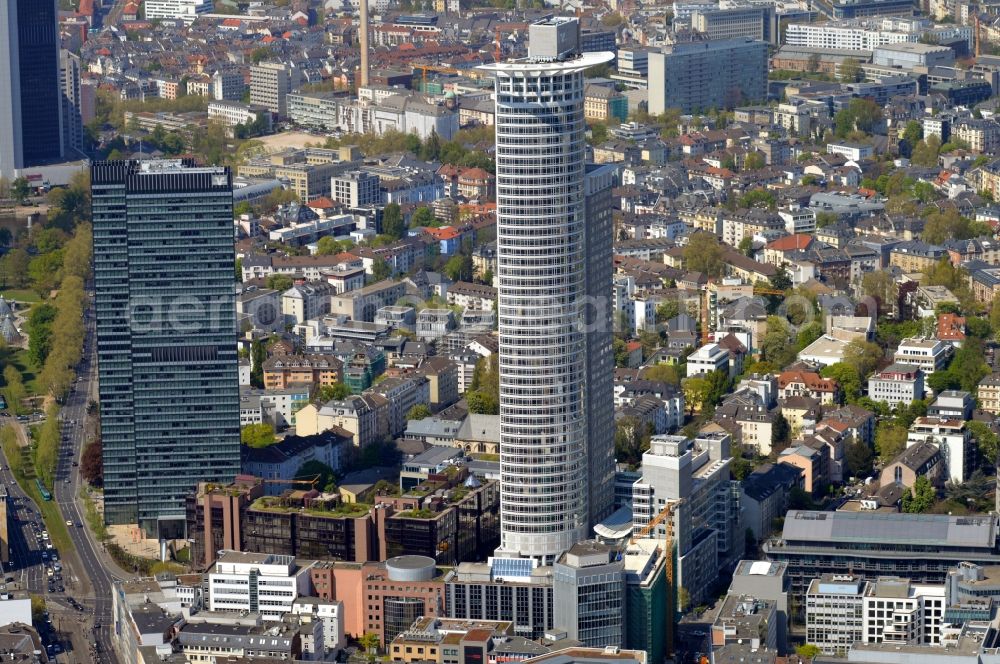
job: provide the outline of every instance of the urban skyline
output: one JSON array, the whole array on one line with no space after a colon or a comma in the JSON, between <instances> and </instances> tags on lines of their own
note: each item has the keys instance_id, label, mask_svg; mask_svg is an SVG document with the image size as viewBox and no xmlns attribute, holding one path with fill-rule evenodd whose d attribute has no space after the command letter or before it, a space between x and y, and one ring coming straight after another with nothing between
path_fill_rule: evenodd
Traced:
<instances>
[{"instance_id":1,"label":"urban skyline","mask_svg":"<svg viewBox=\"0 0 1000 664\"><path fill-rule=\"evenodd\" d=\"M0 634L5 657L28 663L185 664L195 661L365 661L399 664L884 664L988 662L1000 641L1000 496L994 479L1000 429L1000 105L1000 27L989 5L936 0L918 9L902 0L604 3L506 8L500 0L380 0L340 6L319 0L44 0L10 0L0 10L0 159Z\"/></svg>"}]
</instances>

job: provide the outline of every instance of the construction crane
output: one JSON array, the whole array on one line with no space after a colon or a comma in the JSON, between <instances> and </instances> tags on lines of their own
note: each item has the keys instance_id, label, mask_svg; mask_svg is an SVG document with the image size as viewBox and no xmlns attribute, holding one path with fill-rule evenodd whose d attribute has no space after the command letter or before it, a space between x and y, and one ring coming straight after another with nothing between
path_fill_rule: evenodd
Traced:
<instances>
[{"instance_id":1,"label":"construction crane","mask_svg":"<svg viewBox=\"0 0 1000 664\"><path fill-rule=\"evenodd\" d=\"M281 479L261 479L265 483L292 485L300 485L307 486L311 489L315 489L321 477L318 475L311 478L293 479L289 480Z\"/></svg>"},{"instance_id":2,"label":"construction crane","mask_svg":"<svg viewBox=\"0 0 1000 664\"><path fill-rule=\"evenodd\" d=\"M413 64L411 66L413 70L422 70L422 91L426 93L427 85L427 72L430 71L453 74L460 74L459 70L449 67L437 65Z\"/></svg>"},{"instance_id":3,"label":"construction crane","mask_svg":"<svg viewBox=\"0 0 1000 664\"><path fill-rule=\"evenodd\" d=\"M977 63L981 54L980 35L980 21L978 11L975 16L974 23L974 40L975 56Z\"/></svg>"},{"instance_id":4,"label":"construction crane","mask_svg":"<svg viewBox=\"0 0 1000 664\"><path fill-rule=\"evenodd\" d=\"M653 533L655 529L669 519L673 518L674 510L683 503L683 499L679 499L670 502L647 524L642 527L638 532L633 534L629 541L630 546L640 539L646 539ZM665 566L667 592L674 592L673 601L669 601L669 605L676 606L677 591L674 587L673 540L672 525L665 528L664 546ZM673 655L673 615L676 611L668 615L667 639L666 649L668 658Z\"/></svg>"},{"instance_id":5,"label":"construction crane","mask_svg":"<svg viewBox=\"0 0 1000 664\"><path fill-rule=\"evenodd\" d=\"M753 293L756 295L770 295L783 296L786 294L785 291L754 286Z\"/></svg>"}]
</instances>

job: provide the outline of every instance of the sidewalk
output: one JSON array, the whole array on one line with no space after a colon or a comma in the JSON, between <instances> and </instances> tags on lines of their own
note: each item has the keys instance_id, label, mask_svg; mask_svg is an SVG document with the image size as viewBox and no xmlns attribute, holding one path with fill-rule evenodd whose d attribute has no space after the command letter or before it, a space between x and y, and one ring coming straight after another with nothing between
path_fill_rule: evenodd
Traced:
<instances>
[{"instance_id":1,"label":"sidewalk","mask_svg":"<svg viewBox=\"0 0 1000 664\"><path fill-rule=\"evenodd\" d=\"M118 580L128 580L134 578L135 574L120 567L108 552L104 542L98 541L89 524L85 519L84 524L85 536L89 541L97 557L109 575ZM103 519L103 495L95 493L90 495L96 511ZM130 526L107 526L107 531L113 541L117 542L120 546L122 545L115 533L116 529L126 529ZM85 517L86 512L84 507L78 500L78 504Z\"/></svg>"}]
</instances>

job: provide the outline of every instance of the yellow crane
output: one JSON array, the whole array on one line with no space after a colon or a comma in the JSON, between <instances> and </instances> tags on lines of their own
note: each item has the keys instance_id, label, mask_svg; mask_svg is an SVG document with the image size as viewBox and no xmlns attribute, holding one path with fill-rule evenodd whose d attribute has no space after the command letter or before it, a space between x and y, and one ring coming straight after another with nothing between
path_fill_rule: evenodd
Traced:
<instances>
[{"instance_id":1,"label":"yellow crane","mask_svg":"<svg viewBox=\"0 0 1000 664\"><path fill-rule=\"evenodd\" d=\"M666 584L668 593L673 593L673 597L668 597L668 606L672 607L676 605L677 590L674 586L673 541L673 534L672 527L668 526L665 530L664 545ZM648 538L655 530L659 526L669 519L673 518L674 510L683 503L682 499L669 502L657 515L630 538L629 544L634 544L637 540ZM669 611L668 616L666 653L669 658L673 655L673 623L675 611Z\"/></svg>"},{"instance_id":2,"label":"yellow crane","mask_svg":"<svg viewBox=\"0 0 1000 664\"><path fill-rule=\"evenodd\" d=\"M427 77L427 72L431 71L443 73L456 74L461 72L459 70L449 67L437 65L413 64L411 66L413 70L422 70L422 91L426 93Z\"/></svg>"}]
</instances>

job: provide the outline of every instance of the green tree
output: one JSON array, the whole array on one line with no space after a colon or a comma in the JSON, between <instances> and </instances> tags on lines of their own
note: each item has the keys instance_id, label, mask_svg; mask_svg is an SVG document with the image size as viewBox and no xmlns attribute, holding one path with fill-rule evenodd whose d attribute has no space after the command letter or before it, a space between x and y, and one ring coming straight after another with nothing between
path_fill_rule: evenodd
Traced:
<instances>
[{"instance_id":1,"label":"green tree","mask_svg":"<svg viewBox=\"0 0 1000 664\"><path fill-rule=\"evenodd\" d=\"M8 285L19 288L27 285L28 272L28 268L30 261L30 257L26 250L21 248L14 248L6 253L0 261L0 272L2 275L4 286Z\"/></svg>"},{"instance_id":2,"label":"green tree","mask_svg":"<svg viewBox=\"0 0 1000 664\"><path fill-rule=\"evenodd\" d=\"M825 367L820 372L822 377L836 380L844 396L845 400L849 403L853 403L859 398L861 391L861 379L857 369L854 365L843 362L839 362Z\"/></svg>"},{"instance_id":3,"label":"green tree","mask_svg":"<svg viewBox=\"0 0 1000 664\"><path fill-rule=\"evenodd\" d=\"M470 413L481 414L499 414L499 404L497 399L491 395L481 391L471 391L466 394L466 399Z\"/></svg>"},{"instance_id":4,"label":"green tree","mask_svg":"<svg viewBox=\"0 0 1000 664\"><path fill-rule=\"evenodd\" d=\"M744 255L748 257L752 257L754 253L754 249L753 240L751 236L745 236L740 242L738 246L738 250Z\"/></svg>"},{"instance_id":5,"label":"green tree","mask_svg":"<svg viewBox=\"0 0 1000 664\"><path fill-rule=\"evenodd\" d=\"M656 308L655 319L657 323L664 323L676 317L680 313L679 308L679 303L675 300L668 300L660 303Z\"/></svg>"},{"instance_id":6,"label":"green tree","mask_svg":"<svg viewBox=\"0 0 1000 664\"><path fill-rule=\"evenodd\" d=\"M851 83L860 81L863 74L860 63L857 59L851 58L845 58L840 67L840 80L844 82Z\"/></svg>"},{"instance_id":7,"label":"green tree","mask_svg":"<svg viewBox=\"0 0 1000 664\"><path fill-rule=\"evenodd\" d=\"M998 455L998 437L984 422L973 420L966 423L966 426L977 445L980 455L989 467L995 467Z\"/></svg>"},{"instance_id":8,"label":"green tree","mask_svg":"<svg viewBox=\"0 0 1000 664\"><path fill-rule=\"evenodd\" d=\"M615 451L615 457L618 462L626 464L631 467L635 467L641 464L643 453L648 450L652 433L652 426L648 423L643 424L634 417L627 416L617 420L614 439Z\"/></svg>"},{"instance_id":9,"label":"green tree","mask_svg":"<svg viewBox=\"0 0 1000 664\"><path fill-rule=\"evenodd\" d=\"M266 284L267 288L279 291L279 293L283 292L291 288L294 284L292 277L286 274L271 274L266 279Z\"/></svg>"},{"instance_id":10,"label":"green tree","mask_svg":"<svg viewBox=\"0 0 1000 664\"><path fill-rule=\"evenodd\" d=\"M389 203L382 212L382 232L387 235L397 240L403 237L406 232L406 226L403 222L403 213L400 211L398 203Z\"/></svg>"},{"instance_id":11,"label":"green tree","mask_svg":"<svg viewBox=\"0 0 1000 664\"><path fill-rule=\"evenodd\" d=\"M85 281L91 276L92 245L93 247L91 224L82 221L76 227L73 235L64 247L62 255L62 277L75 276Z\"/></svg>"},{"instance_id":12,"label":"green tree","mask_svg":"<svg viewBox=\"0 0 1000 664\"><path fill-rule=\"evenodd\" d=\"M266 347L261 339L254 339L251 343L251 348L250 352L251 358L251 385L258 388L263 388L263 364L267 357Z\"/></svg>"},{"instance_id":13,"label":"green tree","mask_svg":"<svg viewBox=\"0 0 1000 664\"><path fill-rule=\"evenodd\" d=\"M905 127L902 137L910 146L916 145L919 141L923 139L923 133L922 124L918 121L914 120L910 120Z\"/></svg>"},{"instance_id":14,"label":"green tree","mask_svg":"<svg viewBox=\"0 0 1000 664\"><path fill-rule=\"evenodd\" d=\"M935 490L928 479L925 475L917 476L910 493L904 493L901 507L903 512L908 513L923 513L930 509L936 501L937 495Z\"/></svg>"},{"instance_id":15,"label":"green tree","mask_svg":"<svg viewBox=\"0 0 1000 664\"><path fill-rule=\"evenodd\" d=\"M372 266L372 273L373 281L377 282L387 279L392 275L392 271L391 267L387 261L380 257L374 259Z\"/></svg>"},{"instance_id":16,"label":"green tree","mask_svg":"<svg viewBox=\"0 0 1000 664\"><path fill-rule=\"evenodd\" d=\"M434 161L438 160L441 154L441 141L436 131L432 129L431 135L423 143L420 150L419 157L425 161Z\"/></svg>"},{"instance_id":17,"label":"green tree","mask_svg":"<svg viewBox=\"0 0 1000 664\"><path fill-rule=\"evenodd\" d=\"M725 270L724 252L718 239L714 234L705 232L696 232L690 236L687 244L683 250L683 262L686 270L704 273L710 277L717 278L722 276Z\"/></svg>"},{"instance_id":18,"label":"green tree","mask_svg":"<svg viewBox=\"0 0 1000 664\"><path fill-rule=\"evenodd\" d=\"M817 228L823 228L835 224L839 221L839 215L833 212L825 211L820 211L816 213L816 222Z\"/></svg>"},{"instance_id":19,"label":"green tree","mask_svg":"<svg viewBox=\"0 0 1000 664\"><path fill-rule=\"evenodd\" d=\"M864 295L870 297L877 299L881 307L891 308L898 297L898 286L892 277L888 272L881 270L864 273L861 282L861 290Z\"/></svg>"},{"instance_id":20,"label":"green tree","mask_svg":"<svg viewBox=\"0 0 1000 664\"><path fill-rule=\"evenodd\" d=\"M914 146L910 158L912 163L919 166L930 167L936 166L941 146L940 138L933 134L924 140L917 142Z\"/></svg>"},{"instance_id":21,"label":"green tree","mask_svg":"<svg viewBox=\"0 0 1000 664\"><path fill-rule=\"evenodd\" d=\"M410 408L406 415L406 420L421 420L431 416L432 414L428 404L417 404Z\"/></svg>"},{"instance_id":22,"label":"green tree","mask_svg":"<svg viewBox=\"0 0 1000 664\"><path fill-rule=\"evenodd\" d=\"M861 478L869 476L873 471L874 453L867 443L861 440L857 440L848 444L845 453L845 459L849 473L854 477Z\"/></svg>"},{"instance_id":23,"label":"green tree","mask_svg":"<svg viewBox=\"0 0 1000 664\"><path fill-rule=\"evenodd\" d=\"M253 213L253 209L251 205L248 201L241 201L235 204L233 209L234 219L239 218L243 215L248 215Z\"/></svg>"},{"instance_id":24,"label":"green tree","mask_svg":"<svg viewBox=\"0 0 1000 664\"><path fill-rule=\"evenodd\" d=\"M22 403L27 393L20 371L12 364L8 364L3 371L4 384L3 395L10 413L17 415L23 412L23 408Z\"/></svg>"},{"instance_id":25,"label":"green tree","mask_svg":"<svg viewBox=\"0 0 1000 664\"><path fill-rule=\"evenodd\" d=\"M924 271L925 278L925 285L943 286L954 292L959 289L967 283L968 275L964 269L954 266L947 257L943 257L938 263Z\"/></svg>"},{"instance_id":26,"label":"green tree","mask_svg":"<svg viewBox=\"0 0 1000 664\"><path fill-rule=\"evenodd\" d=\"M646 380L661 382L674 386L679 386L682 378L678 365L662 363L647 367L642 372L641 377Z\"/></svg>"},{"instance_id":27,"label":"green tree","mask_svg":"<svg viewBox=\"0 0 1000 664\"><path fill-rule=\"evenodd\" d=\"M316 254L326 256L338 253L340 249L340 244L333 236L324 236L317 241Z\"/></svg>"},{"instance_id":28,"label":"green tree","mask_svg":"<svg viewBox=\"0 0 1000 664\"><path fill-rule=\"evenodd\" d=\"M876 426L875 441L875 448L881 461L886 464L904 450L906 446L907 434L907 428L886 422L881 422Z\"/></svg>"},{"instance_id":29,"label":"green tree","mask_svg":"<svg viewBox=\"0 0 1000 664\"><path fill-rule=\"evenodd\" d=\"M19 205L23 205L30 195L30 186L26 177L22 176L14 179L11 184L10 191L10 195Z\"/></svg>"},{"instance_id":30,"label":"green tree","mask_svg":"<svg viewBox=\"0 0 1000 664\"><path fill-rule=\"evenodd\" d=\"M785 320L776 316L769 316L766 321L766 331L760 340L760 347L763 359L779 367L783 367L794 361L796 352L794 343L791 342L791 333Z\"/></svg>"},{"instance_id":31,"label":"green tree","mask_svg":"<svg viewBox=\"0 0 1000 664\"><path fill-rule=\"evenodd\" d=\"M804 659L811 660L819 656L822 652L818 646L806 643L795 648L796 654Z\"/></svg>"},{"instance_id":32,"label":"green tree","mask_svg":"<svg viewBox=\"0 0 1000 664\"><path fill-rule=\"evenodd\" d=\"M59 419L59 406L53 402L46 410L46 421L36 430L34 464L36 474L46 487L51 490L54 485L56 467L61 439L61 423Z\"/></svg>"},{"instance_id":33,"label":"green tree","mask_svg":"<svg viewBox=\"0 0 1000 664\"><path fill-rule=\"evenodd\" d=\"M53 321L58 313L56 307L49 303L39 303L32 308L27 319L26 328L29 337L28 356L34 366L41 367L50 353Z\"/></svg>"},{"instance_id":34,"label":"green tree","mask_svg":"<svg viewBox=\"0 0 1000 664\"><path fill-rule=\"evenodd\" d=\"M991 303L989 317L990 325L997 335L1000 336L1000 293L993 298Z\"/></svg>"},{"instance_id":35,"label":"green tree","mask_svg":"<svg viewBox=\"0 0 1000 664\"><path fill-rule=\"evenodd\" d=\"M842 108L834 117L834 129L837 136L843 138L856 131L871 134L883 117L881 107L869 98L853 98L846 108Z\"/></svg>"},{"instance_id":36,"label":"green tree","mask_svg":"<svg viewBox=\"0 0 1000 664\"><path fill-rule=\"evenodd\" d=\"M985 350L981 339L974 337L968 337L956 353L947 371L955 376L961 389L973 394L977 391L979 382L986 376L990 374L990 368L984 359Z\"/></svg>"},{"instance_id":37,"label":"green tree","mask_svg":"<svg viewBox=\"0 0 1000 664\"><path fill-rule=\"evenodd\" d=\"M593 145L599 145L608 140L608 132L607 125L603 123L594 123L589 125L591 133L590 142Z\"/></svg>"},{"instance_id":38,"label":"green tree","mask_svg":"<svg viewBox=\"0 0 1000 664\"><path fill-rule=\"evenodd\" d=\"M275 433L273 425L269 423L248 424L241 428L241 443L253 448L261 448L269 446L275 442Z\"/></svg>"},{"instance_id":39,"label":"green tree","mask_svg":"<svg viewBox=\"0 0 1000 664\"><path fill-rule=\"evenodd\" d=\"M411 228L425 227L436 225L437 221L431 208L426 206L421 206L415 210L411 218Z\"/></svg>"},{"instance_id":40,"label":"green tree","mask_svg":"<svg viewBox=\"0 0 1000 664\"><path fill-rule=\"evenodd\" d=\"M321 385L317 390L316 399L319 403L324 404L330 401L346 399L351 393L350 388L345 384L341 382L337 382L331 385Z\"/></svg>"},{"instance_id":41,"label":"green tree","mask_svg":"<svg viewBox=\"0 0 1000 664\"><path fill-rule=\"evenodd\" d=\"M627 367L628 365L630 354L625 341L616 337L613 341L613 351L616 367Z\"/></svg>"},{"instance_id":42,"label":"green tree","mask_svg":"<svg viewBox=\"0 0 1000 664\"><path fill-rule=\"evenodd\" d=\"M60 249L36 256L29 261L28 274L32 288L42 295L46 295L58 286L63 262L63 250Z\"/></svg>"},{"instance_id":43,"label":"green tree","mask_svg":"<svg viewBox=\"0 0 1000 664\"><path fill-rule=\"evenodd\" d=\"M883 356L882 348L877 344L859 339L854 339L845 346L843 356L843 362L855 368L860 378L866 378L875 371L879 362Z\"/></svg>"},{"instance_id":44,"label":"green tree","mask_svg":"<svg viewBox=\"0 0 1000 664\"><path fill-rule=\"evenodd\" d=\"M798 350L804 349L818 339L823 336L824 332L822 324L816 321L814 321L799 330L797 337L797 342L796 346Z\"/></svg>"},{"instance_id":45,"label":"green tree","mask_svg":"<svg viewBox=\"0 0 1000 664\"><path fill-rule=\"evenodd\" d=\"M706 377L702 376L692 376L682 380L681 384L686 403L689 409L689 413L693 415L697 411L701 411L709 404L711 396L711 385Z\"/></svg>"},{"instance_id":46,"label":"green tree","mask_svg":"<svg viewBox=\"0 0 1000 664\"><path fill-rule=\"evenodd\" d=\"M774 210L777 204L777 200L773 192L763 188L757 188L748 192L741 197L738 202L739 207L749 208L758 207Z\"/></svg>"},{"instance_id":47,"label":"green tree","mask_svg":"<svg viewBox=\"0 0 1000 664\"><path fill-rule=\"evenodd\" d=\"M754 170L758 170L766 166L766 161L764 155L759 152L751 152L746 157L744 161L744 170L749 171Z\"/></svg>"},{"instance_id":48,"label":"green tree","mask_svg":"<svg viewBox=\"0 0 1000 664\"><path fill-rule=\"evenodd\" d=\"M443 271L450 280L455 281L471 281L474 271L474 267L471 255L465 254L457 254L448 259L444 266Z\"/></svg>"},{"instance_id":49,"label":"green tree","mask_svg":"<svg viewBox=\"0 0 1000 664\"><path fill-rule=\"evenodd\" d=\"M370 662L374 662L377 658L377 653L380 642L379 635L373 632L367 632L358 639L359 644Z\"/></svg>"}]
</instances>

